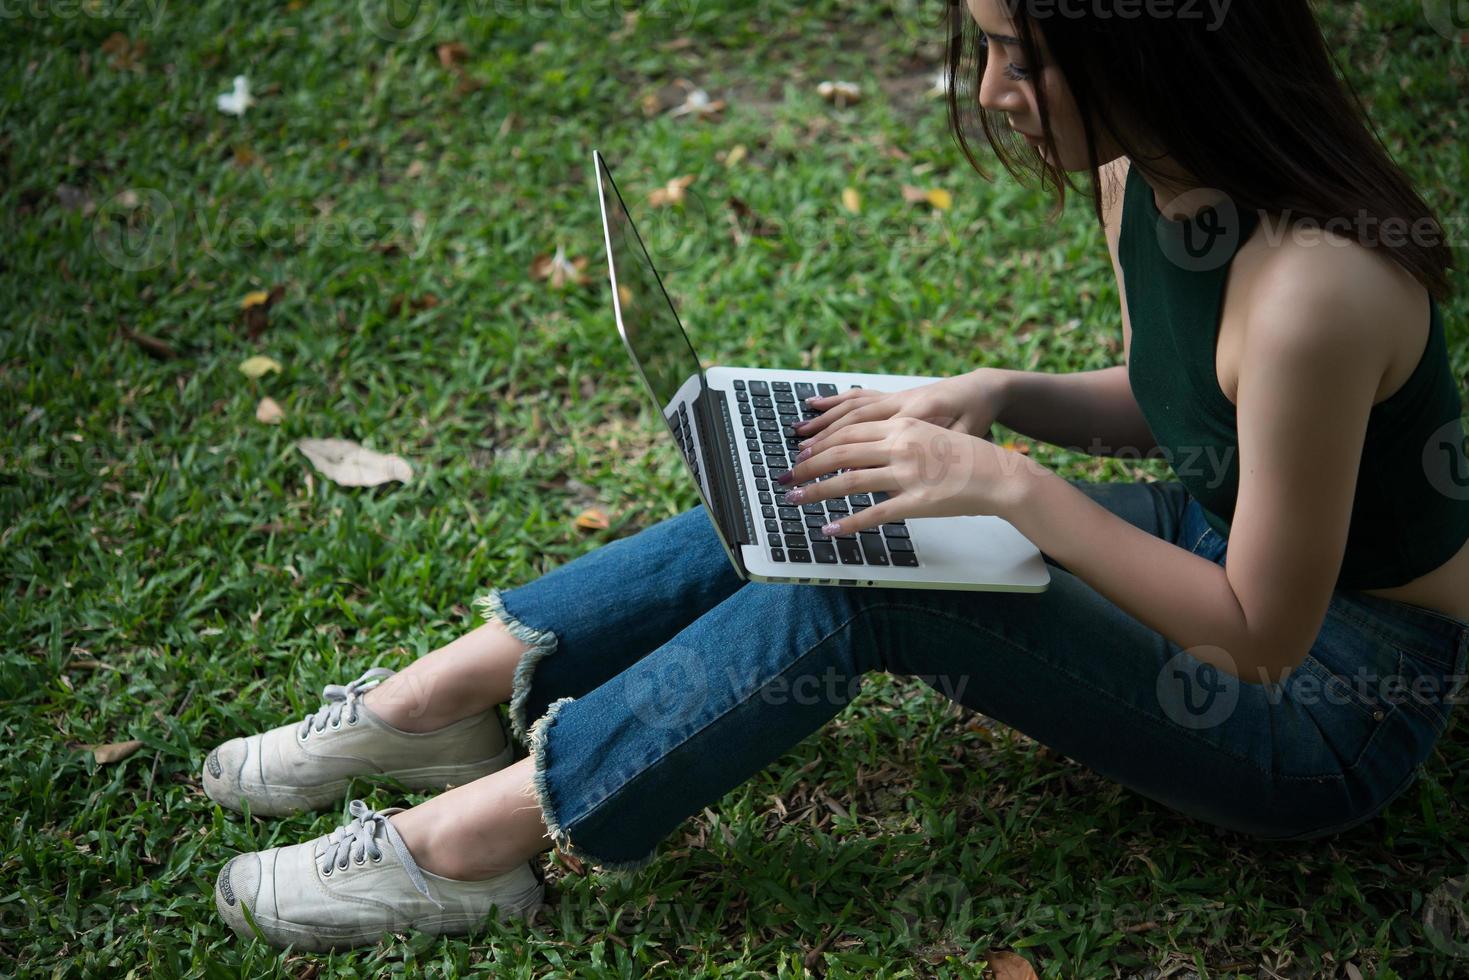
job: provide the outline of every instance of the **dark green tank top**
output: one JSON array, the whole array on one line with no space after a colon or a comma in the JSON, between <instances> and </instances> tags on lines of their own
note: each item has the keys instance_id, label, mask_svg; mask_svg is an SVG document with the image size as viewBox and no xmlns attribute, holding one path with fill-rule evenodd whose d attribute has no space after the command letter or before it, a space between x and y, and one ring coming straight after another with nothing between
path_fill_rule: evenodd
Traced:
<instances>
[{"instance_id":1,"label":"dark green tank top","mask_svg":"<svg viewBox=\"0 0 1469 980\"><path fill-rule=\"evenodd\" d=\"M1125 191L1119 250L1132 332L1128 375L1132 390L1161 453L1187 491L1202 505L1206 519L1218 533L1227 538L1235 507L1239 477L1236 409L1219 386L1215 369L1216 346L1226 279L1234 257L1260 223L1260 213L1223 202L1181 222L1161 217L1150 186L1134 168L1130 168ZM1452 372L1438 303L1431 299L1430 334L1419 364L1400 389L1371 409L1338 589L1364 589L1400 586L1443 564L1469 539L1469 445L1461 418L1462 404Z\"/></svg>"}]
</instances>

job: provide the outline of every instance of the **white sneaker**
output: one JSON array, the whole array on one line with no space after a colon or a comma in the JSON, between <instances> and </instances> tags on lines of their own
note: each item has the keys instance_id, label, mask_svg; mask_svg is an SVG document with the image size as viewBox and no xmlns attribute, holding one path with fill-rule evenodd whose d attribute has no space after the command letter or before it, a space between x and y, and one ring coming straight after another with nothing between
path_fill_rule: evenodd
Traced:
<instances>
[{"instance_id":1,"label":"white sneaker","mask_svg":"<svg viewBox=\"0 0 1469 980\"><path fill-rule=\"evenodd\" d=\"M401 808L375 812L356 799L349 806L352 822L311 842L235 856L220 872L215 885L216 906L233 931L247 939L257 937L274 946L319 952L374 943L386 933L420 932L457 935L471 932L495 912L499 919L526 916L543 902L544 887L529 862L487 881L468 882L449 879L420 870L389 818Z\"/></svg>"},{"instance_id":2,"label":"white sneaker","mask_svg":"<svg viewBox=\"0 0 1469 980\"><path fill-rule=\"evenodd\" d=\"M209 798L229 809L241 811L246 800L253 815L278 816L332 806L343 798L351 778L372 775L389 776L413 790L430 791L465 784L508 766L513 760L513 746L509 745L495 709L428 733L408 733L386 724L360 698L394 671L374 667L350 684L325 687L323 707L300 722L224 743L207 756L202 774L203 787Z\"/></svg>"}]
</instances>

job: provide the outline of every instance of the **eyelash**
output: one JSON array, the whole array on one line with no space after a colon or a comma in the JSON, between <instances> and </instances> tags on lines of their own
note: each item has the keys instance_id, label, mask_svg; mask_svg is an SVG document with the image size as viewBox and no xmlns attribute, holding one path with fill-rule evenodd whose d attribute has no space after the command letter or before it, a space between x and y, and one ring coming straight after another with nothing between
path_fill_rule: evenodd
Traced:
<instances>
[{"instance_id":1,"label":"eyelash","mask_svg":"<svg viewBox=\"0 0 1469 980\"><path fill-rule=\"evenodd\" d=\"M1010 80L1015 81L1026 81L1031 79L1031 74L1029 70L1017 66L1012 63L1008 63L1003 70L1005 77ZM979 38L979 43L982 48L988 50L990 46L989 39L982 35Z\"/></svg>"}]
</instances>

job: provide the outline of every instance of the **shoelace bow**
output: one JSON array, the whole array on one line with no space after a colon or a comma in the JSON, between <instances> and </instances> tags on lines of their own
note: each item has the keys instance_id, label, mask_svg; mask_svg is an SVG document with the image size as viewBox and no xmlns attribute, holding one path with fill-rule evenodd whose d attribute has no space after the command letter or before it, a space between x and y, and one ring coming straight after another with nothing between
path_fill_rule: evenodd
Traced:
<instances>
[{"instance_id":1,"label":"shoelace bow","mask_svg":"<svg viewBox=\"0 0 1469 980\"><path fill-rule=\"evenodd\" d=\"M398 831L385 814L372 810L361 799L350 801L349 812L353 818L351 822L332 832L327 839L320 860L319 868L323 875L331 875L334 864L337 871L347 871L348 861L361 865L369 858L374 861L380 860L382 855L380 840L385 838L393 848L401 864L417 891L441 910L444 906L429 893L426 880Z\"/></svg>"},{"instance_id":2,"label":"shoelace bow","mask_svg":"<svg viewBox=\"0 0 1469 980\"><path fill-rule=\"evenodd\" d=\"M346 685L328 685L323 690L324 705L321 709L306 716L298 730L298 737L305 739L313 727L316 732L321 732L330 724L334 726L338 725L345 710L350 724L357 721L357 704L360 698L384 679L393 675L394 671L384 668L372 668L355 680Z\"/></svg>"}]
</instances>

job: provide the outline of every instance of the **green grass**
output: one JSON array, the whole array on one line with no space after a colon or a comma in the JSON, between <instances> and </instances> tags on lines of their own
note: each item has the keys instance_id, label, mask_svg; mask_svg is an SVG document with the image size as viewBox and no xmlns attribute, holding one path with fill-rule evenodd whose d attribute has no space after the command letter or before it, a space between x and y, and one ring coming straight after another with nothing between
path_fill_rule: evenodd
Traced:
<instances>
[{"instance_id":1,"label":"green grass","mask_svg":"<svg viewBox=\"0 0 1469 980\"><path fill-rule=\"evenodd\" d=\"M851 710L668 840L661 859L638 876L584 874L555 861L548 919L495 927L472 942L412 937L325 961L241 944L215 919L211 880L230 854L325 833L341 816L246 822L214 809L196 778L209 746L315 709L318 689L377 662L398 667L475 625L468 602L490 584L512 585L695 503L642 398L610 323L589 157L594 146L608 154L708 360L946 374L985 364L1051 371L1097 368L1120 360L1118 300L1102 238L1077 200L1053 226L1039 192L980 180L964 165L926 88L941 50L907 3L664 4L628 27L620 3L444 8L425 36L393 43L367 30L357 3L106 5L115 17L44 5L8 25L0 57L0 390L4 397L0 721L9 753L0 780L6 827L0 870L0 959L21 974L64 976L802 974L806 962L831 976L972 975L985 949L1019 949L1047 976L1336 976L1351 961L1367 976L1462 975L1469 967L1424 932L1424 899L1469 863L1469 738L1452 727L1419 783L1368 828L1290 850L1251 848L1109 784L1022 737L989 737L923 684L874 676ZM1330 37L1398 158L1461 233L1469 161L1468 46L1445 43L1410 0L1326 9ZM411 484L351 491L316 478L291 443L301 436L345 436L406 456L418 471ZM166 203L173 216L128 271L106 236L127 192ZM715 122L644 116L641 99L682 76L730 102ZM1122 480L1166 475L1160 464L1094 460L1037 447L1035 456L1069 476ZM587 260L592 285L557 293L528 274L534 257L560 247ZM685 172L698 175L685 210L653 215L646 192ZM240 121L213 108L235 73L248 74L261 101ZM1469 376L1469 302L1445 308L1456 373ZM836 111L815 94L822 78L861 79L868 97ZM780 228L737 244L731 230L732 196ZM253 339L239 310L250 290L285 290ZM956 203L944 214L902 202L901 184L948 188ZM143 750L100 768L82 746L137 738ZM250 382L236 368L255 353L277 358L284 370ZM573 515L593 503L613 516L608 532L576 530ZM466 85L440 63L435 45L458 41ZM279 428L253 420L265 394L286 409ZM160 338L179 356L155 358L132 335ZM843 187L862 192L861 215L840 208ZM114 31L147 49L118 54Z\"/></svg>"}]
</instances>

